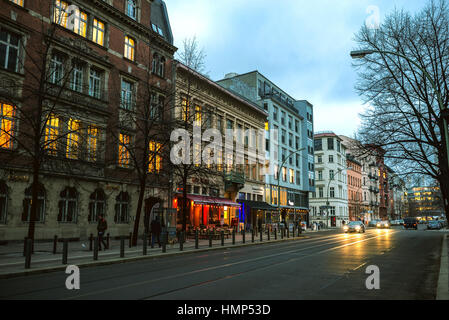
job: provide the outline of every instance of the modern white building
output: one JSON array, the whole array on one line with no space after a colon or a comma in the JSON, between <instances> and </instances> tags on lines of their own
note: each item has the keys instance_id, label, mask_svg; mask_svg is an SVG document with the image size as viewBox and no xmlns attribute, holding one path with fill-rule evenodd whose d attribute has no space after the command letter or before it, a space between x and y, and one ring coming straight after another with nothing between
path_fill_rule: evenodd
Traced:
<instances>
[{"instance_id":1,"label":"modern white building","mask_svg":"<svg viewBox=\"0 0 449 320\"><path fill-rule=\"evenodd\" d=\"M347 178L346 159L346 148L341 139L334 132L320 132L314 135L315 178L315 192L310 193L310 222L323 222L325 225L333 227L340 227L343 221L347 222L349 220L348 203Z\"/></svg>"}]
</instances>

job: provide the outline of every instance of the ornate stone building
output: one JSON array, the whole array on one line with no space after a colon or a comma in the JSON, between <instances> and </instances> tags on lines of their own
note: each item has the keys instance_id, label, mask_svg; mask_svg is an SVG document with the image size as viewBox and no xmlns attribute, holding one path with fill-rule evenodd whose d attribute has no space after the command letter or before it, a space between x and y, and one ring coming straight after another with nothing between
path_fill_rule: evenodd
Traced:
<instances>
[{"instance_id":1,"label":"ornate stone building","mask_svg":"<svg viewBox=\"0 0 449 320\"><path fill-rule=\"evenodd\" d=\"M24 239L28 232L32 194L32 182L39 178L35 239L49 239L56 235L67 238L84 238L95 232L98 214L105 214L109 227L108 232L113 236L128 235L134 222L139 190L136 166L132 159L139 157L139 143L142 139L140 116L147 100L151 99L151 106L161 121L172 116L163 99L170 94L173 81L172 62L175 49L164 2L159 0L4 0L0 10L0 80L2 84L0 94L0 240ZM148 169L149 181L145 189L146 211L156 202L166 207L169 199L167 177L158 174L161 164L155 156ZM39 175L35 175L35 167L38 162Z\"/></svg>"}]
</instances>

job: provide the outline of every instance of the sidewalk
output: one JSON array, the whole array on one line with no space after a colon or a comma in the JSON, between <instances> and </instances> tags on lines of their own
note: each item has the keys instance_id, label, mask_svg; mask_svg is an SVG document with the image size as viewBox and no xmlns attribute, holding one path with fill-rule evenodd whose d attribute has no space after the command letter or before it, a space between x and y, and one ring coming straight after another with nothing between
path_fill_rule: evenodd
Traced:
<instances>
[{"instance_id":1,"label":"sidewalk","mask_svg":"<svg viewBox=\"0 0 449 320\"><path fill-rule=\"evenodd\" d=\"M224 240L224 245L221 244L221 239L212 241L212 247L209 247L209 239L200 239L198 243L198 249L195 249L195 239L187 239L183 245L183 249L181 252L179 243L171 244L167 244L165 254L156 242L153 249L149 244L147 247L147 255L143 255L143 240L140 238L136 247L129 248L129 240L125 239L125 253L124 258L120 258L120 240L110 240L110 249L104 250L98 252L98 260L94 260L94 252L89 250L89 240L73 242L68 242L68 252L67 265L62 263L62 258L63 244L58 242L56 254L53 254L53 242L36 242L34 248L34 253L31 259L31 267L25 270L25 258L23 255L24 247L23 243L14 243L0 246L0 278L8 278L32 274L42 273L60 270L65 270L68 265L76 265L81 268L84 267L96 266L148 259L213 250L218 250L233 247L237 247L263 244L284 241L290 241L305 238L307 233L313 233L326 231L330 231L330 229L325 230L303 232L301 235L295 234L294 238L291 233L288 239L286 234L282 240L280 232L278 233L276 241L273 232L270 236L270 240L268 243L268 236L265 232L261 243L259 234L255 235L253 243L251 233L245 233L245 244L240 233L235 235L235 244L232 243L232 236Z\"/></svg>"},{"instance_id":2,"label":"sidewalk","mask_svg":"<svg viewBox=\"0 0 449 320\"><path fill-rule=\"evenodd\" d=\"M441 258L440 267L439 280L438 280L436 300L449 300L449 257L448 259L449 254L448 250L449 246L449 238L446 233L443 238Z\"/></svg>"}]
</instances>

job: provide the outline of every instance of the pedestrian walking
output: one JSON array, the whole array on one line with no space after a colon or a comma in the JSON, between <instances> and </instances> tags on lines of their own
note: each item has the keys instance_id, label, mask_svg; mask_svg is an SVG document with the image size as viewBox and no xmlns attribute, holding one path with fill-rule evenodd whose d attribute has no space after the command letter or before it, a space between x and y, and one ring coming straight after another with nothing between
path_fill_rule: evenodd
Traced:
<instances>
[{"instance_id":1,"label":"pedestrian walking","mask_svg":"<svg viewBox=\"0 0 449 320\"><path fill-rule=\"evenodd\" d=\"M101 245L103 242L104 249L109 249L106 242L105 243L104 236L106 229L107 231L108 225L107 227L107 222L103 215L99 215L98 226L97 224L98 238L99 249L101 252Z\"/></svg>"},{"instance_id":2,"label":"pedestrian walking","mask_svg":"<svg viewBox=\"0 0 449 320\"><path fill-rule=\"evenodd\" d=\"M159 217L156 217L156 219L152 221L151 226L152 242L152 246L154 246L155 239L157 238L157 241L160 248L161 246L160 238L161 230L161 224L159 220Z\"/></svg>"}]
</instances>

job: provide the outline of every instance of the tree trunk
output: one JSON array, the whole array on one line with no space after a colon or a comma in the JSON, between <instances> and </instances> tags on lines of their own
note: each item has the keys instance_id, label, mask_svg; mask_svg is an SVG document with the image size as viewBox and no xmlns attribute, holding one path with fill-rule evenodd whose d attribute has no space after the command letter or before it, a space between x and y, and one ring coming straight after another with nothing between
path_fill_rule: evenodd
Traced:
<instances>
[{"instance_id":1,"label":"tree trunk","mask_svg":"<svg viewBox=\"0 0 449 320\"><path fill-rule=\"evenodd\" d=\"M136 211L136 215L134 225L132 240L132 246L136 246L137 244L138 235L140 218L143 205L143 203L145 192L146 184L146 180L141 180L140 185L139 197Z\"/></svg>"},{"instance_id":2,"label":"tree trunk","mask_svg":"<svg viewBox=\"0 0 449 320\"><path fill-rule=\"evenodd\" d=\"M39 177L40 165L37 160L33 160L33 172L32 193L31 208L29 225L28 232L28 238L32 239L33 243L34 242L35 230L35 224L38 206L38 199Z\"/></svg>"},{"instance_id":3,"label":"tree trunk","mask_svg":"<svg viewBox=\"0 0 449 320\"><path fill-rule=\"evenodd\" d=\"M188 202L187 199L187 176L184 175L183 180L183 190L182 207L182 231L186 231L187 215Z\"/></svg>"}]
</instances>

